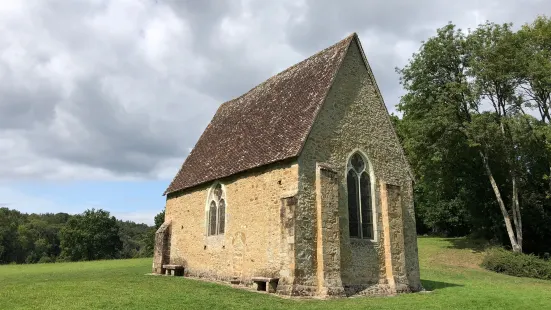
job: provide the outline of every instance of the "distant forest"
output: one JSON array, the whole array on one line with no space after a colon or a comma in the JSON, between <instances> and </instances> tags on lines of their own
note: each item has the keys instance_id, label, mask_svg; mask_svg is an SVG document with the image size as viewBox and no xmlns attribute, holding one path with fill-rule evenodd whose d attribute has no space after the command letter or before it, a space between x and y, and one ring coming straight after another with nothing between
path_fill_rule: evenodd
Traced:
<instances>
[{"instance_id":1,"label":"distant forest","mask_svg":"<svg viewBox=\"0 0 551 310\"><path fill-rule=\"evenodd\" d=\"M73 261L127 258L152 257L156 227L160 226L164 220L164 211L155 217L155 226L119 220L112 216L107 211L91 209L77 215L70 215L66 213L27 214L5 208L0 208L0 264L19 263L39 263Z\"/></svg>"}]
</instances>

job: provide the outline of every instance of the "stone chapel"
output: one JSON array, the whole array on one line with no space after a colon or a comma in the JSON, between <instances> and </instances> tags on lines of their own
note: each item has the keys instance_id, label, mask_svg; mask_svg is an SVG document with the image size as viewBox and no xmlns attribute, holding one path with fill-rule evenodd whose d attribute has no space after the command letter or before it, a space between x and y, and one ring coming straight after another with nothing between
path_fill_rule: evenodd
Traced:
<instances>
[{"instance_id":1,"label":"stone chapel","mask_svg":"<svg viewBox=\"0 0 551 310\"><path fill-rule=\"evenodd\" d=\"M384 295L421 290L413 199L413 176L358 37L355 33L343 40L290 67L260 84L241 96L222 104L165 192L166 198L165 223L157 230L153 273L164 273L167 265L180 265L184 275L250 285L260 277L267 280L275 293L296 296L322 296Z\"/></svg>"}]
</instances>

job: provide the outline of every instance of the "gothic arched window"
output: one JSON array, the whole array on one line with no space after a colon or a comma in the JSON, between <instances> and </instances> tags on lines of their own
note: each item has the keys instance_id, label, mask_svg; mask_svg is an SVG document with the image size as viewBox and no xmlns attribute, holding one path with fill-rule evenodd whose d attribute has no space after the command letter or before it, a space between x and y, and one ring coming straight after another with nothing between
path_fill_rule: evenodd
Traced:
<instances>
[{"instance_id":1,"label":"gothic arched window","mask_svg":"<svg viewBox=\"0 0 551 310\"><path fill-rule=\"evenodd\" d=\"M208 228L207 235L210 236L215 235L224 234L225 228L225 211L226 207L225 198L225 193L223 189L221 184L217 183L211 190L209 195L208 202L208 211L207 217L208 221L207 230Z\"/></svg>"},{"instance_id":2,"label":"gothic arched window","mask_svg":"<svg viewBox=\"0 0 551 310\"><path fill-rule=\"evenodd\" d=\"M358 153L354 153L349 159L347 167L347 181L348 199L349 227L350 237L366 239L374 239L373 210L371 195L371 182L369 174L369 168L365 159Z\"/></svg>"}]
</instances>

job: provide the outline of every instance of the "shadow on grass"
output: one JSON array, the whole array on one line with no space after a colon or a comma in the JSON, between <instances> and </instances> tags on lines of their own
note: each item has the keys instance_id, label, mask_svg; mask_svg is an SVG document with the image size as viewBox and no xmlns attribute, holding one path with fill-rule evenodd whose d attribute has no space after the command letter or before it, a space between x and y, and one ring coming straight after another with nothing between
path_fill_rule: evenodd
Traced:
<instances>
[{"instance_id":1,"label":"shadow on grass","mask_svg":"<svg viewBox=\"0 0 551 310\"><path fill-rule=\"evenodd\" d=\"M483 240L471 239L463 237L464 238L449 238L443 239L451 244L447 247L449 248L458 249L469 249L475 253L481 253L485 251L490 245L487 241Z\"/></svg>"},{"instance_id":2,"label":"shadow on grass","mask_svg":"<svg viewBox=\"0 0 551 310\"><path fill-rule=\"evenodd\" d=\"M457 284L451 283L443 282L428 280L423 280L422 278L421 282L423 287L428 291L432 291L451 287L463 287L464 285Z\"/></svg>"}]
</instances>

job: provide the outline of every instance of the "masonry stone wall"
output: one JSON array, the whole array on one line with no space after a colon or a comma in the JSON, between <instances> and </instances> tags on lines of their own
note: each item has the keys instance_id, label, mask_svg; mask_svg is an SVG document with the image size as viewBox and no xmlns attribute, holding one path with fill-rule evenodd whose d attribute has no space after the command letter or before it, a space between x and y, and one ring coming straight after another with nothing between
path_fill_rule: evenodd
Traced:
<instances>
[{"instance_id":1,"label":"masonry stone wall","mask_svg":"<svg viewBox=\"0 0 551 310\"><path fill-rule=\"evenodd\" d=\"M343 295L345 294L341 279L341 269L340 240L341 236L339 222L339 181L338 174L331 166L323 165L317 165L316 176L316 222L317 230L316 234L317 244L317 251L316 255L318 280L317 285L317 294L322 296L331 295Z\"/></svg>"},{"instance_id":2,"label":"masonry stone wall","mask_svg":"<svg viewBox=\"0 0 551 310\"><path fill-rule=\"evenodd\" d=\"M400 236L403 246L402 257L395 253L394 258L399 260L391 267L396 279L411 290L418 290L420 286L415 225L412 194L412 181L398 141L394 132L382 100L379 96L370 73L364 65L360 47L353 41L314 125L298 161L299 165L299 191L295 233L301 237L296 244L296 284L314 291L319 279L317 272L319 268L317 245L318 228L315 217L316 211L316 166L321 163L331 166L336 171L339 182L338 189L338 204L340 235L340 258L340 279L336 279L333 283L341 282L347 293L386 293L390 290L385 259L383 220L381 206L381 183L396 185L401 189L399 193L391 192L400 197L398 205L392 204L392 224L388 233ZM354 151L359 151L366 156L372 169L373 193L375 202L374 209L376 213L376 236L374 241L369 240L351 239L349 235L346 178L346 167L348 158Z\"/></svg>"},{"instance_id":3,"label":"masonry stone wall","mask_svg":"<svg viewBox=\"0 0 551 310\"><path fill-rule=\"evenodd\" d=\"M166 270L162 267L169 262L170 258L170 235L171 221L165 221L158 229L155 234L154 253L152 272L159 274L164 274Z\"/></svg>"},{"instance_id":4,"label":"masonry stone wall","mask_svg":"<svg viewBox=\"0 0 551 310\"><path fill-rule=\"evenodd\" d=\"M284 271L281 282L285 285L293 282L292 260L294 248L294 240L287 237L294 227L284 227L292 216L284 212L296 194L298 181L298 165L293 162L272 165L226 179L219 180L225 190L226 204L226 215L225 234L206 237L207 226L206 209L208 194L212 184L207 184L191 190L171 195L167 198L165 220L171 221L170 264L184 264L187 275L223 280L238 280L248 283L253 276L280 277L280 271Z\"/></svg>"}]
</instances>

